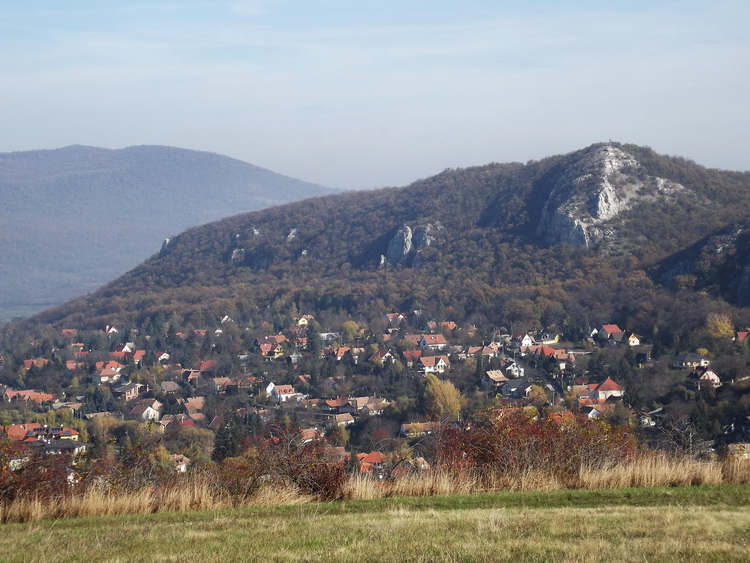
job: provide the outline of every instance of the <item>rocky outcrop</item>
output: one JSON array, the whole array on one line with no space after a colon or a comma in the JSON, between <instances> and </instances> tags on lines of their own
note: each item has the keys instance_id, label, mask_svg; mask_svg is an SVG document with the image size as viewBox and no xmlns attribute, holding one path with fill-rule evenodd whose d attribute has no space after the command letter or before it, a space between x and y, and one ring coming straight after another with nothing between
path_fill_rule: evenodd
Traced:
<instances>
[{"instance_id":1,"label":"rocky outcrop","mask_svg":"<svg viewBox=\"0 0 750 563\"><path fill-rule=\"evenodd\" d=\"M386 260L392 264L398 264L404 262L410 255L412 247L413 230L407 225L402 225L390 242L386 254Z\"/></svg>"},{"instance_id":2,"label":"rocky outcrop","mask_svg":"<svg viewBox=\"0 0 750 563\"><path fill-rule=\"evenodd\" d=\"M159 253L159 256L164 256L168 254L171 249L171 247L173 240L172 238L166 238L164 240Z\"/></svg>"},{"instance_id":3,"label":"rocky outcrop","mask_svg":"<svg viewBox=\"0 0 750 563\"><path fill-rule=\"evenodd\" d=\"M441 223L427 223L423 225L417 226L413 229L408 225L402 225L391 240L388 247L384 260L381 257L381 265L385 262L395 265L398 264L418 266L420 260L419 255L421 250L432 245L435 240L435 233L443 229Z\"/></svg>"},{"instance_id":4,"label":"rocky outcrop","mask_svg":"<svg viewBox=\"0 0 750 563\"><path fill-rule=\"evenodd\" d=\"M550 245L564 243L589 247L605 241L611 242L615 239L614 220L637 204L664 198L672 199L677 194L687 189L681 185L661 178L646 175L635 158L613 145L604 145L595 148L563 173L553 186L549 198L544 206L536 232L543 242Z\"/></svg>"}]
</instances>

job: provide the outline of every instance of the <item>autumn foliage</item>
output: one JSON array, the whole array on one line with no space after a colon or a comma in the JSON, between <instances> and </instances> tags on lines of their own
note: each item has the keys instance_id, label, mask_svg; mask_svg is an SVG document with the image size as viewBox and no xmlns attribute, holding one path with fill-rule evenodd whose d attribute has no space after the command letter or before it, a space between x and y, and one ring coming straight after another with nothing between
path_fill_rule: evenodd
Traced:
<instances>
[{"instance_id":1,"label":"autumn foliage","mask_svg":"<svg viewBox=\"0 0 750 563\"><path fill-rule=\"evenodd\" d=\"M446 428L439 439L438 454L439 461L443 466L476 471L484 475L510 474L519 475L531 471L541 471L565 481L573 481L583 468L603 468L632 459L638 452L636 440L627 429L611 426L605 423L575 416L571 413L555 412L539 413L536 408L530 407L522 409L491 408L480 412L473 423L463 428Z\"/></svg>"}]
</instances>

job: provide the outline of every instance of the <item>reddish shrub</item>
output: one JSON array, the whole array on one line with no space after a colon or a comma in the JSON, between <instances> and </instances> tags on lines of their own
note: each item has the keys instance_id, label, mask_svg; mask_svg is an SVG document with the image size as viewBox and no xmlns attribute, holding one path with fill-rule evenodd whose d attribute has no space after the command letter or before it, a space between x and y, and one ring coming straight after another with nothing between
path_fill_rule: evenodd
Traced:
<instances>
[{"instance_id":1,"label":"reddish shrub","mask_svg":"<svg viewBox=\"0 0 750 563\"><path fill-rule=\"evenodd\" d=\"M575 416L570 413L546 413L542 416L534 409L509 409L493 408L477 413L475 424L459 429L447 429L442 432L438 446L438 459L445 467L460 468L471 468L486 472L519 474L528 470L540 470L563 478L576 476L582 466L602 467L633 457L637 451L637 444L631 433L625 428L611 426L605 423Z\"/></svg>"}]
</instances>

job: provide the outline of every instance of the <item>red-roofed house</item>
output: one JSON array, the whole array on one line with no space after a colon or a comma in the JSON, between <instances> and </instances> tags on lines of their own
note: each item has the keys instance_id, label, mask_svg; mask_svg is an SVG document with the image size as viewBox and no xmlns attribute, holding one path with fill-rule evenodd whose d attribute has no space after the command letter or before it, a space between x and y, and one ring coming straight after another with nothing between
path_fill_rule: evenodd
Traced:
<instances>
[{"instance_id":1,"label":"red-roofed house","mask_svg":"<svg viewBox=\"0 0 750 563\"><path fill-rule=\"evenodd\" d=\"M267 386L266 390L271 396L276 403L284 403L294 398L297 394L297 393L292 385L276 385L271 383Z\"/></svg>"},{"instance_id":2,"label":"red-roofed house","mask_svg":"<svg viewBox=\"0 0 750 563\"><path fill-rule=\"evenodd\" d=\"M450 362L447 356L429 356L425 357L420 357L419 360L420 371L426 375L430 373L443 373L450 368Z\"/></svg>"},{"instance_id":3,"label":"red-roofed house","mask_svg":"<svg viewBox=\"0 0 750 563\"><path fill-rule=\"evenodd\" d=\"M433 351L437 351L444 350L448 345L446 338L441 334L427 334L423 335L419 342L419 347L423 349L428 349Z\"/></svg>"},{"instance_id":4,"label":"red-roofed house","mask_svg":"<svg viewBox=\"0 0 750 563\"><path fill-rule=\"evenodd\" d=\"M420 358L422 354L422 350L416 350L410 351L406 350L402 352L402 357L404 358L404 362L407 368L412 368L418 363Z\"/></svg>"},{"instance_id":5,"label":"red-roofed house","mask_svg":"<svg viewBox=\"0 0 750 563\"><path fill-rule=\"evenodd\" d=\"M608 377L603 381L594 385L590 397L593 399L607 399L611 397L622 397L626 390L609 377Z\"/></svg>"}]
</instances>

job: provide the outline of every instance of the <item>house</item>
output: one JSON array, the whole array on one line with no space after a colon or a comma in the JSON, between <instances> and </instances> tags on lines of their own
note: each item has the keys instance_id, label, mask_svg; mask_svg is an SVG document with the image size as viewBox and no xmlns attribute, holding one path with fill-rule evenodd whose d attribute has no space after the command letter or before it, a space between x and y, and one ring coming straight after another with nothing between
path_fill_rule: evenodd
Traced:
<instances>
[{"instance_id":1,"label":"house","mask_svg":"<svg viewBox=\"0 0 750 563\"><path fill-rule=\"evenodd\" d=\"M560 333L553 327L548 327L548 328L540 332L538 336L539 340L542 345L550 345L557 344L560 340Z\"/></svg>"},{"instance_id":2,"label":"house","mask_svg":"<svg viewBox=\"0 0 750 563\"><path fill-rule=\"evenodd\" d=\"M191 462L189 458L181 454L172 454L171 458L174 464L174 471L177 473L185 473L190 465Z\"/></svg>"},{"instance_id":3,"label":"house","mask_svg":"<svg viewBox=\"0 0 750 563\"><path fill-rule=\"evenodd\" d=\"M412 438L426 436L432 434L440 429L440 423L434 422L416 422L412 423L401 424L400 433L401 437Z\"/></svg>"},{"instance_id":4,"label":"house","mask_svg":"<svg viewBox=\"0 0 750 563\"><path fill-rule=\"evenodd\" d=\"M560 370L565 370L569 363L574 364L575 362L575 356L564 350L556 349L546 346L539 346L533 349L532 356L535 361L548 360L553 359L556 363Z\"/></svg>"},{"instance_id":5,"label":"house","mask_svg":"<svg viewBox=\"0 0 750 563\"><path fill-rule=\"evenodd\" d=\"M167 380L160 383L160 388L162 393L166 395L170 395L178 393L181 389L178 383L174 381Z\"/></svg>"},{"instance_id":6,"label":"house","mask_svg":"<svg viewBox=\"0 0 750 563\"><path fill-rule=\"evenodd\" d=\"M482 388L488 391L499 391L502 387L504 383L508 381L508 379L501 370L488 370L481 379L480 384Z\"/></svg>"},{"instance_id":7,"label":"house","mask_svg":"<svg viewBox=\"0 0 750 563\"><path fill-rule=\"evenodd\" d=\"M524 377L525 369L518 364L515 360L507 359L501 362L500 367L506 376L510 378L520 378Z\"/></svg>"},{"instance_id":8,"label":"house","mask_svg":"<svg viewBox=\"0 0 750 563\"><path fill-rule=\"evenodd\" d=\"M125 366L114 360L112 360L105 362L96 362L95 366L96 372L92 378L94 384L114 383L120 380L121 376L121 371Z\"/></svg>"},{"instance_id":9,"label":"house","mask_svg":"<svg viewBox=\"0 0 750 563\"><path fill-rule=\"evenodd\" d=\"M0 435L12 441L20 441L26 438L27 434L32 431L42 427L42 425L38 423L27 423L25 424L12 424L4 427L0 427Z\"/></svg>"},{"instance_id":10,"label":"house","mask_svg":"<svg viewBox=\"0 0 750 563\"><path fill-rule=\"evenodd\" d=\"M160 413L149 405L136 405L129 413L130 416L138 419L146 421L148 420L159 421Z\"/></svg>"},{"instance_id":11,"label":"house","mask_svg":"<svg viewBox=\"0 0 750 563\"><path fill-rule=\"evenodd\" d=\"M352 413L356 412L356 408L350 403L350 399L347 397L340 397L333 399L325 400L322 405L323 412L334 414L340 414L346 412Z\"/></svg>"},{"instance_id":12,"label":"house","mask_svg":"<svg viewBox=\"0 0 750 563\"><path fill-rule=\"evenodd\" d=\"M397 325L403 322L407 319L406 315L402 313L389 313L385 315L385 320L391 325Z\"/></svg>"},{"instance_id":13,"label":"house","mask_svg":"<svg viewBox=\"0 0 750 563\"><path fill-rule=\"evenodd\" d=\"M227 386L231 385L232 381L229 377L217 377L209 379L209 390L214 393L223 393L227 390Z\"/></svg>"},{"instance_id":14,"label":"house","mask_svg":"<svg viewBox=\"0 0 750 563\"><path fill-rule=\"evenodd\" d=\"M626 345L632 347L639 346L641 342L641 338L633 332L626 332L623 337L622 342Z\"/></svg>"},{"instance_id":15,"label":"house","mask_svg":"<svg viewBox=\"0 0 750 563\"><path fill-rule=\"evenodd\" d=\"M79 441L79 433L74 429L63 426L50 426L44 425L28 430L23 441L26 442L41 440L49 440L53 439L58 440L64 440Z\"/></svg>"},{"instance_id":16,"label":"house","mask_svg":"<svg viewBox=\"0 0 750 563\"><path fill-rule=\"evenodd\" d=\"M337 361L343 360L347 355L351 357L352 353L351 348L344 346L339 346L333 354Z\"/></svg>"},{"instance_id":17,"label":"house","mask_svg":"<svg viewBox=\"0 0 750 563\"><path fill-rule=\"evenodd\" d=\"M209 372L216 369L218 365L218 360L204 360L199 363L197 370L201 375L205 375Z\"/></svg>"},{"instance_id":18,"label":"house","mask_svg":"<svg viewBox=\"0 0 750 563\"><path fill-rule=\"evenodd\" d=\"M52 410L57 411L64 410L68 410L74 415L79 412L84 405L84 403L80 402L63 402L55 401L51 406Z\"/></svg>"},{"instance_id":19,"label":"house","mask_svg":"<svg viewBox=\"0 0 750 563\"><path fill-rule=\"evenodd\" d=\"M593 399L608 399L611 397L622 397L626 390L609 377L608 377L603 381L596 384L591 384L589 387L591 391L589 396Z\"/></svg>"},{"instance_id":20,"label":"house","mask_svg":"<svg viewBox=\"0 0 750 563\"><path fill-rule=\"evenodd\" d=\"M158 400L154 398L145 398L137 401L136 405L148 406L160 413L165 405Z\"/></svg>"},{"instance_id":21,"label":"house","mask_svg":"<svg viewBox=\"0 0 750 563\"><path fill-rule=\"evenodd\" d=\"M426 334L421 336L418 346L422 349L428 349L432 351L441 351L448 347L448 343L445 337L441 334Z\"/></svg>"},{"instance_id":22,"label":"house","mask_svg":"<svg viewBox=\"0 0 750 563\"><path fill-rule=\"evenodd\" d=\"M601 328L593 330L592 336L601 343L605 343L610 340L616 340L619 334L619 340L621 340L624 332L617 324L607 324L600 327Z\"/></svg>"},{"instance_id":23,"label":"house","mask_svg":"<svg viewBox=\"0 0 750 563\"><path fill-rule=\"evenodd\" d=\"M511 337L511 348L524 348L532 346L536 344L535 340L531 335L527 334L516 334Z\"/></svg>"},{"instance_id":24,"label":"house","mask_svg":"<svg viewBox=\"0 0 750 563\"><path fill-rule=\"evenodd\" d=\"M63 439L47 439L29 442L26 446L35 451L48 455L69 454L73 456L85 453L90 445L81 442Z\"/></svg>"},{"instance_id":25,"label":"house","mask_svg":"<svg viewBox=\"0 0 750 563\"><path fill-rule=\"evenodd\" d=\"M695 369L699 367L708 367L710 364L710 360L699 354L691 352L687 352L676 356L673 360L672 366L676 369Z\"/></svg>"},{"instance_id":26,"label":"house","mask_svg":"<svg viewBox=\"0 0 750 563\"><path fill-rule=\"evenodd\" d=\"M345 413L341 414L337 414L333 415L329 426L349 426L355 422L354 418L351 413Z\"/></svg>"},{"instance_id":27,"label":"house","mask_svg":"<svg viewBox=\"0 0 750 563\"><path fill-rule=\"evenodd\" d=\"M17 391L6 388L2 395L4 401L11 402L25 402L27 403L32 402L38 405L45 403L53 402L55 399L54 395L40 392L33 390L21 390Z\"/></svg>"},{"instance_id":28,"label":"house","mask_svg":"<svg viewBox=\"0 0 750 563\"><path fill-rule=\"evenodd\" d=\"M419 370L425 375L432 373L436 373L441 374L450 368L450 362L447 356L441 356L424 356L420 357L418 362Z\"/></svg>"},{"instance_id":29,"label":"house","mask_svg":"<svg viewBox=\"0 0 750 563\"><path fill-rule=\"evenodd\" d=\"M284 356L284 344L288 342L288 339L283 335L272 335L258 338L254 341L254 349L267 361L275 360Z\"/></svg>"},{"instance_id":30,"label":"house","mask_svg":"<svg viewBox=\"0 0 750 563\"><path fill-rule=\"evenodd\" d=\"M361 453L356 455L360 468L360 472L364 474L371 474L376 473L382 470L385 459L385 456L381 453L377 451L373 451L369 453Z\"/></svg>"},{"instance_id":31,"label":"house","mask_svg":"<svg viewBox=\"0 0 750 563\"><path fill-rule=\"evenodd\" d=\"M485 360L498 357L499 355L499 350L497 346L493 344L486 346L471 346L466 349L465 354L466 358L472 357L477 358L481 356Z\"/></svg>"},{"instance_id":32,"label":"house","mask_svg":"<svg viewBox=\"0 0 750 563\"><path fill-rule=\"evenodd\" d=\"M201 413L205 407L206 399L203 395L198 397L192 397L185 400L184 405L185 410L188 415L192 417L194 415Z\"/></svg>"},{"instance_id":33,"label":"house","mask_svg":"<svg viewBox=\"0 0 750 563\"><path fill-rule=\"evenodd\" d=\"M270 383L266 388L266 391L276 403L285 403L297 397L298 394L292 385L275 385L274 383Z\"/></svg>"},{"instance_id":34,"label":"house","mask_svg":"<svg viewBox=\"0 0 750 563\"><path fill-rule=\"evenodd\" d=\"M414 350L410 351L406 350L402 352L402 356L405 364L407 368L412 368L416 366L422 354L422 350Z\"/></svg>"},{"instance_id":35,"label":"house","mask_svg":"<svg viewBox=\"0 0 750 563\"><path fill-rule=\"evenodd\" d=\"M502 385L501 390L502 397L517 399L524 399L528 398L530 390L534 383L528 380L520 379L516 379L512 380L509 380Z\"/></svg>"},{"instance_id":36,"label":"house","mask_svg":"<svg viewBox=\"0 0 750 563\"><path fill-rule=\"evenodd\" d=\"M294 322L296 322L298 326L302 327L306 327L310 324L309 323L315 320L315 317L311 315L301 315L303 316L293 318Z\"/></svg>"},{"instance_id":37,"label":"house","mask_svg":"<svg viewBox=\"0 0 750 563\"><path fill-rule=\"evenodd\" d=\"M105 384L110 383L115 383L119 381L121 377L120 369L110 368L103 368L96 373L92 378L92 382L97 385Z\"/></svg>"},{"instance_id":38,"label":"house","mask_svg":"<svg viewBox=\"0 0 750 563\"><path fill-rule=\"evenodd\" d=\"M365 406L360 410L360 414L364 416L377 416L382 415L387 408L390 404L388 400L381 398L369 398L369 400Z\"/></svg>"},{"instance_id":39,"label":"house","mask_svg":"<svg viewBox=\"0 0 750 563\"><path fill-rule=\"evenodd\" d=\"M177 369L170 369L172 376L178 376L181 381L189 383L192 382L197 382L201 378L201 374L198 370L194 369L182 369L178 363L175 367ZM171 366L167 365L166 368L170 368ZM177 371L177 373L173 372Z\"/></svg>"},{"instance_id":40,"label":"house","mask_svg":"<svg viewBox=\"0 0 750 563\"><path fill-rule=\"evenodd\" d=\"M340 341L340 334L337 332L320 332L320 338L324 344L330 344L337 341Z\"/></svg>"},{"instance_id":41,"label":"house","mask_svg":"<svg viewBox=\"0 0 750 563\"><path fill-rule=\"evenodd\" d=\"M138 349L133 352L130 357L134 364L139 367L141 366L145 357L147 353L146 350Z\"/></svg>"},{"instance_id":42,"label":"house","mask_svg":"<svg viewBox=\"0 0 750 563\"><path fill-rule=\"evenodd\" d=\"M138 383L127 383L127 384L114 388L112 392L114 396L122 399L126 402L130 401L138 397L141 391L141 388L146 387L142 384Z\"/></svg>"},{"instance_id":43,"label":"house","mask_svg":"<svg viewBox=\"0 0 750 563\"><path fill-rule=\"evenodd\" d=\"M722 383L718 375L713 371L705 367L701 368L697 368L688 375L687 382L688 389L699 391L703 387L711 387L716 388L720 387Z\"/></svg>"},{"instance_id":44,"label":"house","mask_svg":"<svg viewBox=\"0 0 750 563\"><path fill-rule=\"evenodd\" d=\"M394 359L392 353L388 349L384 350L378 350L368 358L368 362L373 363L377 363L381 365L385 365L387 363L392 363Z\"/></svg>"}]
</instances>

